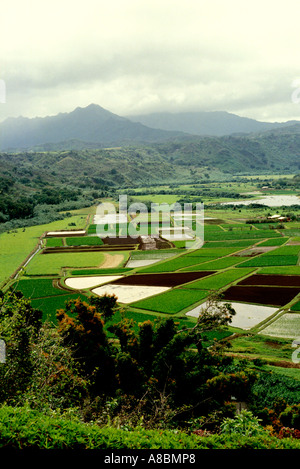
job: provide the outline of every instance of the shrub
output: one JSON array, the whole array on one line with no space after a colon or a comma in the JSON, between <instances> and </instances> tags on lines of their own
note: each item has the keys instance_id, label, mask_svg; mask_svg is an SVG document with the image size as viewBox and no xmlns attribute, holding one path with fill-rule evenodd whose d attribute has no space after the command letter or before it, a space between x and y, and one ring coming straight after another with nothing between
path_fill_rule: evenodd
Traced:
<instances>
[{"instance_id":1,"label":"shrub","mask_svg":"<svg viewBox=\"0 0 300 469\"><path fill-rule=\"evenodd\" d=\"M253 415L252 412L246 410L242 410L240 414L236 415L235 418L226 418L221 425L221 429L222 433L231 435L232 433L250 437L255 436L261 436L269 433L260 425L260 419Z\"/></svg>"},{"instance_id":2,"label":"shrub","mask_svg":"<svg viewBox=\"0 0 300 469\"><path fill-rule=\"evenodd\" d=\"M280 430L278 437L281 438L291 438L300 439L300 431L297 429L286 427L282 427Z\"/></svg>"}]
</instances>

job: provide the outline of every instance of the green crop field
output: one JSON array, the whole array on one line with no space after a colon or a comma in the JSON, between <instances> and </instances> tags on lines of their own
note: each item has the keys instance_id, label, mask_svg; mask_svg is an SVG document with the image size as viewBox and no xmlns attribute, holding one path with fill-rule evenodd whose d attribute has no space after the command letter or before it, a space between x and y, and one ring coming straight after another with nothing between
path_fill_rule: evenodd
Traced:
<instances>
[{"instance_id":1,"label":"green crop field","mask_svg":"<svg viewBox=\"0 0 300 469\"><path fill-rule=\"evenodd\" d=\"M286 245L277 248L273 250L269 251L264 254L264 256L273 256L280 255L278 256L288 255L292 255L299 256L300 248L300 246L298 245Z\"/></svg>"},{"instance_id":2,"label":"green crop field","mask_svg":"<svg viewBox=\"0 0 300 469\"><path fill-rule=\"evenodd\" d=\"M225 240L223 241L207 241L203 246L204 249L211 248L222 248L220 247L227 248L236 247L241 249L245 247L252 246L255 242L256 244L257 240ZM276 241L276 239L273 240Z\"/></svg>"},{"instance_id":3,"label":"green crop field","mask_svg":"<svg viewBox=\"0 0 300 469\"><path fill-rule=\"evenodd\" d=\"M56 287L54 282L58 280L58 278L53 279L49 278L28 279L22 278L13 284L13 288L17 290L17 291L21 291L26 298L38 298L66 294L66 292Z\"/></svg>"},{"instance_id":4,"label":"green crop field","mask_svg":"<svg viewBox=\"0 0 300 469\"><path fill-rule=\"evenodd\" d=\"M283 232L285 236L292 237L299 237L300 235L300 228L298 227L299 228L289 229L285 229Z\"/></svg>"},{"instance_id":5,"label":"green crop field","mask_svg":"<svg viewBox=\"0 0 300 469\"><path fill-rule=\"evenodd\" d=\"M95 224L90 224L88 228L88 229L87 233L90 234L96 234L97 229L97 225Z\"/></svg>"},{"instance_id":6,"label":"green crop field","mask_svg":"<svg viewBox=\"0 0 300 469\"><path fill-rule=\"evenodd\" d=\"M112 268L100 269L102 268L96 269L85 269L85 268L78 270L71 270L70 275L75 276L89 276L108 275L112 275L131 272L133 270L130 268L125 268L119 267L121 268Z\"/></svg>"},{"instance_id":7,"label":"green crop field","mask_svg":"<svg viewBox=\"0 0 300 469\"><path fill-rule=\"evenodd\" d=\"M253 225L248 224L236 223L228 223L220 225L221 228L226 231L240 231L238 232L245 231L252 231L253 229ZM265 227L268 228L268 227L269 226Z\"/></svg>"},{"instance_id":8,"label":"green crop field","mask_svg":"<svg viewBox=\"0 0 300 469\"><path fill-rule=\"evenodd\" d=\"M291 346L291 341L287 341L282 338L275 340L268 336L264 336L260 334L247 334L245 335L241 335L231 342L232 344L231 352L234 354L240 354L243 356L248 356L254 358L260 357L265 360L273 362L283 360L287 361L290 357L293 350Z\"/></svg>"},{"instance_id":9,"label":"green crop field","mask_svg":"<svg viewBox=\"0 0 300 469\"><path fill-rule=\"evenodd\" d=\"M54 238L46 238L46 246L49 247L62 247L64 244L64 238L56 237L52 237Z\"/></svg>"},{"instance_id":10,"label":"green crop field","mask_svg":"<svg viewBox=\"0 0 300 469\"><path fill-rule=\"evenodd\" d=\"M61 230L70 229L70 224L72 224L72 228L81 229L85 226L86 221L86 217L82 215L77 215L61 220L47 224L17 229L9 232L0 233L0 285L12 275L25 260L30 253L37 247L38 241L40 236L47 231Z\"/></svg>"},{"instance_id":11,"label":"green crop field","mask_svg":"<svg viewBox=\"0 0 300 469\"><path fill-rule=\"evenodd\" d=\"M290 310L293 311L299 311L300 313L300 301L298 301L298 302L291 306ZM299 335L300 337L300 334Z\"/></svg>"},{"instance_id":12,"label":"green crop field","mask_svg":"<svg viewBox=\"0 0 300 469\"><path fill-rule=\"evenodd\" d=\"M219 225L204 225L204 231L205 235L207 233L218 232L222 232L223 230L221 226Z\"/></svg>"},{"instance_id":13,"label":"green crop field","mask_svg":"<svg viewBox=\"0 0 300 469\"><path fill-rule=\"evenodd\" d=\"M271 239L264 241L260 243L259 242L259 246L264 246L266 247L279 246L284 244L290 239L287 237L283 238L279 238Z\"/></svg>"},{"instance_id":14,"label":"green crop field","mask_svg":"<svg viewBox=\"0 0 300 469\"><path fill-rule=\"evenodd\" d=\"M159 272L171 272L176 271L185 267L203 263L203 262L208 261L214 259L211 257L206 257L202 256L194 257L189 257L185 255L183 256L177 257L173 259L168 260L158 264L155 264L147 268L141 270L139 271L144 273Z\"/></svg>"},{"instance_id":15,"label":"green crop field","mask_svg":"<svg viewBox=\"0 0 300 469\"><path fill-rule=\"evenodd\" d=\"M105 258L104 254L101 252L87 252L85 253L63 253L43 254L39 254L34 257L27 267L26 272L29 275L36 275L40 276L47 275L59 275L62 268L65 267L75 268L84 267L96 267L101 265Z\"/></svg>"},{"instance_id":16,"label":"green crop field","mask_svg":"<svg viewBox=\"0 0 300 469\"><path fill-rule=\"evenodd\" d=\"M56 316L56 312L60 309L64 309L66 305L66 301L75 300L79 297L82 301L86 301L89 299L84 295L77 293L73 294L67 294L42 298L35 299L31 300L31 304L33 308L37 309L42 311L43 315L43 320L46 321L46 320L53 323L57 323Z\"/></svg>"},{"instance_id":17,"label":"green crop field","mask_svg":"<svg viewBox=\"0 0 300 469\"><path fill-rule=\"evenodd\" d=\"M292 255L268 255L264 254L253 258L242 263L237 266L240 267L253 267L276 266L286 266L290 265L292 266L296 266L298 262L298 256Z\"/></svg>"},{"instance_id":18,"label":"green crop field","mask_svg":"<svg viewBox=\"0 0 300 469\"><path fill-rule=\"evenodd\" d=\"M97 236L84 236L82 237L67 237L66 240L66 244L69 246L83 246L85 245L90 246L99 245L103 245L103 243L102 239Z\"/></svg>"},{"instance_id":19,"label":"green crop field","mask_svg":"<svg viewBox=\"0 0 300 469\"><path fill-rule=\"evenodd\" d=\"M188 307L204 299L208 296L208 292L199 290L195 291L181 289L177 289L170 290L164 293L142 300L132 303L131 307L153 311L168 314L174 314L178 313Z\"/></svg>"},{"instance_id":20,"label":"green crop field","mask_svg":"<svg viewBox=\"0 0 300 469\"><path fill-rule=\"evenodd\" d=\"M244 259L242 258L230 256L214 260L188 267L188 268L181 269L181 272L189 271L210 270L219 270L227 268L240 263L244 261Z\"/></svg>"},{"instance_id":21,"label":"green crop field","mask_svg":"<svg viewBox=\"0 0 300 469\"><path fill-rule=\"evenodd\" d=\"M277 275L275 274L282 275L300 275L300 267L299 265L295 266L290 265L292 266L275 266L263 267L259 269L259 274L264 274L273 275L271 274Z\"/></svg>"},{"instance_id":22,"label":"green crop field","mask_svg":"<svg viewBox=\"0 0 300 469\"><path fill-rule=\"evenodd\" d=\"M256 229L240 230L237 229L232 231L213 232L209 232L205 233L205 240L209 241L226 240L252 239L262 239L267 238L280 237L281 235L280 233L274 230L254 230Z\"/></svg>"},{"instance_id":23,"label":"green crop field","mask_svg":"<svg viewBox=\"0 0 300 469\"><path fill-rule=\"evenodd\" d=\"M236 281L245 276L249 275L254 269L236 269L234 268L229 270L212 275L199 280L194 281L188 284L185 284L184 288L192 289L209 290L217 290L223 288L229 284Z\"/></svg>"},{"instance_id":24,"label":"green crop field","mask_svg":"<svg viewBox=\"0 0 300 469\"><path fill-rule=\"evenodd\" d=\"M209 256L214 258L218 258L226 256L234 253L239 251L239 247L225 247L221 248L215 247L217 248L211 248L192 250L185 255L188 257L194 257Z\"/></svg>"}]
</instances>

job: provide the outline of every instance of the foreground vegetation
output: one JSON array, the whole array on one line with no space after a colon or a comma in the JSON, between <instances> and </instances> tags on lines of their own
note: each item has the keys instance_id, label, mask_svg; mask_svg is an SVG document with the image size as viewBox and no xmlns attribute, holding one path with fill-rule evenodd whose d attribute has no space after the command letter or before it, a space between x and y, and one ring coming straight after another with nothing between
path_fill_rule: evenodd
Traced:
<instances>
[{"instance_id":1,"label":"foreground vegetation","mask_svg":"<svg viewBox=\"0 0 300 469\"><path fill-rule=\"evenodd\" d=\"M43 322L41 312L33 308L29 301L19 293L9 291L1 295L1 334L7 345L7 362L0 367L1 390L0 394L1 408L0 445L4 447L29 448L200 448L297 448L300 434L300 382L273 373L259 361L252 363L242 359L235 359L225 354L227 344L213 340L217 330L224 330L235 312L228 306L220 306L217 297L211 297L211 305L192 328L176 322L171 318L137 323L121 314L119 322L111 322L116 306L116 297L91 298L91 305L79 299L71 301L57 313L58 326ZM236 402L247 402L248 410L236 416Z\"/></svg>"},{"instance_id":2,"label":"foreground vegetation","mask_svg":"<svg viewBox=\"0 0 300 469\"><path fill-rule=\"evenodd\" d=\"M290 437L287 429L280 438L273 436L266 431L256 435L235 433L217 435L190 433L180 431L147 429L140 426L129 431L109 425L101 427L94 423L87 424L72 418L53 413L48 415L41 414L27 407L15 407L3 406L0 410L0 447L8 449L100 449L104 450L135 449L149 449L153 450L170 449L182 450L223 449L300 449L300 441Z\"/></svg>"},{"instance_id":3,"label":"foreground vegetation","mask_svg":"<svg viewBox=\"0 0 300 469\"><path fill-rule=\"evenodd\" d=\"M210 195L198 187L132 188L132 201L141 200L148 203L154 193L164 190L169 193L155 195L181 199L185 190L187 199L193 201L207 197L211 199L205 214L217 220L205 226L205 246L191 253L184 251L182 241L174 242L173 247L154 252L140 251L135 247L121 251L105 250L103 243L97 237L97 252L58 252L42 255L43 248L58 248L93 246L92 237L64 238L42 238L45 231L88 228L87 235L96 234L91 215L95 212L95 206L60 215L58 220L39 225L5 230L13 220L2 225L0 282L3 290L0 296L0 337L7 345L6 363L0 364L0 446L15 448L179 448L191 449L238 448L299 448L300 424L300 390L299 369L291 360L293 334L297 332L299 312L299 296L284 305L280 313L247 330L233 327L234 311L220 301L225 289L254 274L299 275L299 206L282 209L258 206L221 206L215 203L219 194L212 182ZM202 272L210 270L212 275L181 284L164 293L121 306L113 296L96 297L88 287L77 291L65 288L65 277L123 274L125 278L136 275ZM248 178L243 187L241 182L223 183L233 185L222 192L228 201L230 191L243 192L265 184L264 180L254 181ZM279 192L296 193L298 178L288 178L284 182L274 178L269 184ZM212 305L198 319L186 316L188 309L201 304L204 300ZM127 268L127 260L142 260L155 256L156 263L150 266ZM267 217L275 212L290 218L287 224L270 222ZM41 240L42 248L23 269L18 269ZM251 249L259 247L275 249L252 256ZM106 260L115 258L114 266L102 268ZM249 411L236 415L237 406L246 406Z\"/></svg>"}]
</instances>

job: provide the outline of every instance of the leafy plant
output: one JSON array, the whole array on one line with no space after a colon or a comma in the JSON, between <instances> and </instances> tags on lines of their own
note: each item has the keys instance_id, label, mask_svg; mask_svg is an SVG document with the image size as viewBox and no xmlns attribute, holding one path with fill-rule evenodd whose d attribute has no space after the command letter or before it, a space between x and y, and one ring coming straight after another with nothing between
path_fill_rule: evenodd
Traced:
<instances>
[{"instance_id":1,"label":"leafy plant","mask_svg":"<svg viewBox=\"0 0 300 469\"><path fill-rule=\"evenodd\" d=\"M235 418L227 418L222 422L221 427L221 432L230 435L234 433L239 435L255 437L268 433L260 424L261 420L252 414L252 412L246 410L242 410Z\"/></svg>"}]
</instances>

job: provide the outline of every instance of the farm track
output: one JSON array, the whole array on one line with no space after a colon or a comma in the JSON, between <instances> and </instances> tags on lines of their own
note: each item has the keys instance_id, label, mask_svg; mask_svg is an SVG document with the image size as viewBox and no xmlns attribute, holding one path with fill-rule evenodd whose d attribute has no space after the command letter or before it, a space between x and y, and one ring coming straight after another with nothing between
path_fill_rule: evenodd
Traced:
<instances>
[{"instance_id":1,"label":"farm track","mask_svg":"<svg viewBox=\"0 0 300 469\"><path fill-rule=\"evenodd\" d=\"M98 267L101 268L111 268L118 267L123 260L124 260L124 256L122 255L115 255L105 254L106 258L104 262Z\"/></svg>"},{"instance_id":2,"label":"farm track","mask_svg":"<svg viewBox=\"0 0 300 469\"><path fill-rule=\"evenodd\" d=\"M42 254L72 253L89 252L93 252L114 251L122 251L135 250L136 246L135 245L121 246L106 246L100 245L102 246L70 246L56 247L52 247L44 248L42 252Z\"/></svg>"}]
</instances>

